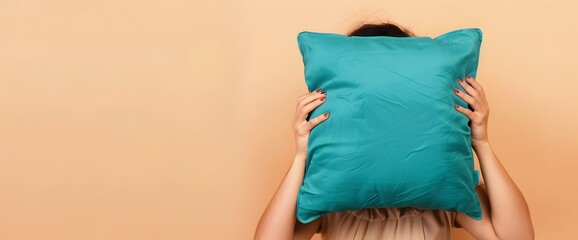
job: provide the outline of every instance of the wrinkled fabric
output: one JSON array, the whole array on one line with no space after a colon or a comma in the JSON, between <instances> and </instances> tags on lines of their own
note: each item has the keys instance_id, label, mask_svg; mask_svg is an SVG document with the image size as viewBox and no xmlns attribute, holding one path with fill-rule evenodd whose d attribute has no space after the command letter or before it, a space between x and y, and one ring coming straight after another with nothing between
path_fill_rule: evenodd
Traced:
<instances>
[{"instance_id":1,"label":"wrinkled fabric","mask_svg":"<svg viewBox=\"0 0 578 240\"><path fill-rule=\"evenodd\" d=\"M422 209L441 209L464 212L474 219L481 220L481 207L475 191L475 186L479 180L474 165L470 128L467 117L454 109L454 103L467 108L468 104L453 92L453 87L465 91L457 81L458 76L464 79L465 75L476 77L482 34L479 28L468 28L448 32L435 38L426 37L348 36L332 33L300 32L297 38L305 69L305 80L310 92L320 88L327 92L326 101L311 112L307 120L329 111L329 118L312 129L310 133L304 180L297 197L297 218L303 223L307 223L327 213L368 208L395 207L414 207Z\"/></svg>"},{"instance_id":2,"label":"wrinkled fabric","mask_svg":"<svg viewBox=\"0 0 578 240\"><path fill-rule=\"evenodd\" d=\"M458 212L451 212L444 210L425 210L408 207L406 208L376 208L357 210L358 211L350 210L339 212L332 212L321 217L321 227L319 232L323 240L447 240L451 238L451 229L455 227L454 223Z\"/></svg>"}]
</instances>

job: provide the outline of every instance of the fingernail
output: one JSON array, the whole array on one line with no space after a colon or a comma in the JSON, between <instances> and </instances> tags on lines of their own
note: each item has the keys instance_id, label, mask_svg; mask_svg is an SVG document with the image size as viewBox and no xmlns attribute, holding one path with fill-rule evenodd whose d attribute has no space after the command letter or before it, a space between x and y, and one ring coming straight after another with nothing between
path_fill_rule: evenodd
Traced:
<instances>
[{"instance_id":1,"label":"fingernail","mask_svg":"<svg viewBox=\"0 0 578 240\"><path fill-rule=\"evenodd\" d=\"M325 101L325 97L324 97L320 99L322 100L320 101Z\"/></svg>"},{"instance_id":2,"label":"fingernail","mask_svg":"<svg viewBox=\"0 0 578 240\"><path fill-rule=\"evenodd\" d=\"M320 93L322 94L328 94L324 91L322 92Z\"/></svg>"},{"instance_id":3,"label":"fingernail","mask_svg":"<svg viewBox=\"0 0 578 240\"><path fill-rule=\"evenodd\" d=\"M322 91L321 90L320 88L315 91L318 92L318 93Z\"/></svg>"},{"instance_id":4,"label":"fingernail","mask_svg":"<svg viewBox=\"0 0 578 240\"><path fill-rule=\"evenodd\" d=\"M458 76L458 80L459 82L463 82L463 81L460 76L459 78Z\"/></svg>"},{"instance_id":5,"label":"fingernail","mask_svg":"<svg viewBox=\"0 0 578 240\"><path fill-rule=\"evenodd\" d=\"M459 93L459 90L454 88L454 92L456 93Z\"/></svg>"},{"instance_id":6,"label":"fingernail","mask_svg":"<svg viewBox=\"0 0 578 240\"><path fill-rule=\"evenodd\" d=\"M324 117L328 117L329 113L325 113L324 116Z\"/></svg>"},{"instance_id":7,"label":"fingernail","mask_svg":"<svg viewBox=\"0 0 578 240\"><path fill-rule=\"evenodd\" d=\"M457 110L459 107L457 104L454 104L454 106Z\"/></svg>"}]
</instances>

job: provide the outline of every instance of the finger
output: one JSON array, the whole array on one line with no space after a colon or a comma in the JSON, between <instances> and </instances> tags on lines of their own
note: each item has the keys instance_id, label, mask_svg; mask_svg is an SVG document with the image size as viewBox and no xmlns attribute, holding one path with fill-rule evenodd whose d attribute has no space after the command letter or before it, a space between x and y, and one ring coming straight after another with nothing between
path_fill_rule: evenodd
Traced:
<instances>
[{"instance_id":1,"label":"finger","mask_svg":"<svg viewBox=\"0 0 578 240\"><path fill-rule=\"evenodd\" d=\"M473 118L473 114L474 114L472 111L457 104L454 104L454 108L458 111L462 113L467 116L470 120Z\"/></svg>"},{"instance_id":2,"label":"finger","mask_svg":"<svg viewBox=\"0 0 578 240\"><path fill-rule=\"evenodd\" d=\"M478 96L478 93L476 89L475 89L468 83L459 77L458 78L458 82L460 86L465 89L468 94L474 97L474 98Z\"/></svg>"},{"instance_id":3,"label":"finger","mask_svg":"<svg viewBox=\"0 0 578 240\"><path fill-rule=\"evenodd\" d=\"M487 102L486 98L485 93L482 86L480 85L478 81L477 81L473 78L469 76L466 76L466 81L468 85L475 88L476 92L476 94L472 96L477 100L479 104L478 108L480 107L485 109L486 107L487 109Z\"/></svg>"},{"instance_id":4,"label":"finger","mask_svg":"<svg viewBox=\"0 0 578 240\"><path fill-rule=\"evenodd\" d=\"M312 101L301 108L301 111L299 111L300 116L297 117L300 119L305 119L310 112L326 101L326 98L324 94L317 98L316 98Z\"/></svg>"},{"instance_id":5,"label":"finger","mask_svg":"<svg viewBox=\"0 0 578 240\"><path fill-rule=\"evenodd\" d=\"M325 93L313 92L308 96L298 101L297 105L296 114L295 119L296 117L296 121L305 121L308 113L313 109L309 110L305 108L308 104L317 101L318 103L320 99L325 97L326 95Z\"/></svg>"},{"instance_id":6,"label":"finger","mask_svg":"<svg viewBox=\"0 0 578 240\"><path fill-rule=\"evenodd\" d=\"M472 96L469 95L469 94L459 90L460 89L454 88L454 93L466 102L473 107L477 108L479 102Z\"/></svg>"},{"instance_id":7,"label":"finger","mask_svg":"<svg viewBox=\"0 0 578 240\"><path fill-rule=\"evenodd\" d=\"M310 119L307 123L305 127L306 129L306 131L310 131L312 128L316 126L320 123L328 119L329 118L329 114L327 111L326 113L319 115L314 118Z\"/></svg>"},{"instance_id":8,"label":"finger","mask_svg":"<svg viewBox=\"0 0 578 240\"><path fill-rule=\"evenodd\" d=\"M303 99L316 93L319 93L323 91L321 90L323 89L320 88L316 89L316 90L305 94L300 96L299 98L298 96L298 101L302 100Z\"/></svg>"},{"instance_id":9,"label":"finger","mask_svg":"<svg viewBox=\"0 0 578 240\"><path fill-rule=\"evenodd\" d=\"M483 87L475 80L476 79L470 76L465 76L465 80L475 89L481 92L483 92Z\"/></svg>"},{"instance_id":10,"label":"finger","mask_svg":"<svg viewBox=\"0 0 578 240\"><path fill-rule=\"evenodd\" d=\"M305 106L307 104L316 99L320 96L325 96L319 94L323 94L327 93L325 92L321 89L317 89L317 90L310 93L306 94L302 97L298 99L298 102L297 107Z\"/></svg>"}]
</instances>

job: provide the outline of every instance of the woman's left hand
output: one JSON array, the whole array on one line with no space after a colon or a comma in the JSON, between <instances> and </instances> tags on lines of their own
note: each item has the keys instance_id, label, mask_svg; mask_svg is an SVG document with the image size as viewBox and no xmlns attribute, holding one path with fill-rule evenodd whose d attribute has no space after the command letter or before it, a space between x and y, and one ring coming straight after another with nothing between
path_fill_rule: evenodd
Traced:
<instances>
[{"instance_id":1,"label":"woman's left hand","mask_svg":"<svg viewBox=\"0 0 578 240\"><path fill-rule=\"evenodd\" d=\"M466 81L464 81L460 78L457 79L459 83L467 92L460 91L459 89L454 88L454 93L456 94L473 108L473 111L467 108L455 104L454 108L468 117L471 122L471 129L472 145L475 146L481 144L488 143L488 138L487 127L490 109L482 86L472 77L466 75Z\"/></svg>"}]
</instances>

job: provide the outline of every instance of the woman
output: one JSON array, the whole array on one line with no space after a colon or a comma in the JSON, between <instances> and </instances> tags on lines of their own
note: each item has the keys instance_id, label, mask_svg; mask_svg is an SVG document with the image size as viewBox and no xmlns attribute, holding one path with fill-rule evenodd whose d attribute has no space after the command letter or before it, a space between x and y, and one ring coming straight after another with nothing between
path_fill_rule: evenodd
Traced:
<instances>
[{"instance_id":1,"label":"woman","mask_svg":"<svg viewBox=\"0 0 578 240\"><path fill-rule=\"evenodd\" d=\"M296 146L296 153L292 164L261 218L256 229L255 239L311 239L315 233L321 233L322 239L450 239L452 227L462 227L477 239L513 239L517 240L534 239L534 232L527 204L522 194L510 177L491 148L487 132L489 106L482 86L472 76L465 79L456 79L466 92L454 88L454 93L469 104L471 108L455 105L454 109L470 119L472 146L479 159L483 180L476 188L482 207L483 217L479 222L462 213L443 210L423 210L410 207L400 208L376 208L329 213L307 224L303 224L296 219L296 198L304 176L305 163L310 130L330 117L330 113L325 113L306 121L308 114L325 101L325 93L320 89L298 97L296 112L293 124ZM349 33L348 36L384 36L407 37L415 36L412 32L392 23L365 24Z\"/></svg>"}]
</instances>

